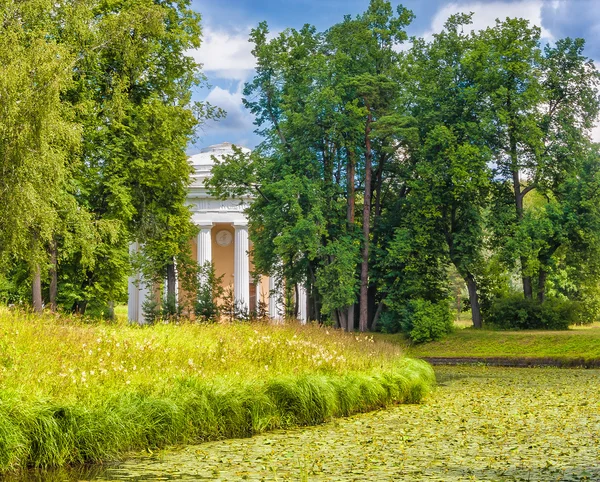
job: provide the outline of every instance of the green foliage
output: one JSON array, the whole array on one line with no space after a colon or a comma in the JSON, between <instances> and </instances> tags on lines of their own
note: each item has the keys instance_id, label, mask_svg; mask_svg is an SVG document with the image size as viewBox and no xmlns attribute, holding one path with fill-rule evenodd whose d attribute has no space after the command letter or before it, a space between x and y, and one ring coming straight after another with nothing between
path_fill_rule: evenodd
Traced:
<instances>
[{"instance_id":1,"label":"green foliage","mask_svg":"<svg viewBox=\"0 0 600 482\"><path fill-rule=\"evenodd\" d=\"M410 340L416 343L420 343L438 340L452 332L454 326L453 318L448 301L444 300L434 303L430 301L421 299L415 299L407 302L401 305L394 305L393 309L382 314L380 323L381 329L384 333L396 333L400 331L410 338Z\"/></svg>"},{"instance_id":2,"label":"green foliage","mask_svg":"<svg viewBox=\"0 0 600 482\"><path fill-rule=\"evenodd\" d=\"M192 89L204 80L198 66L186 52L201 45L200 15L190 9L190 1L157 2L150 0L110 3L87 0L79 2L37 0L25 3L10 1L2 3L3 28L0 43L0 60L7 73L0 80L2 95L0 122L0 192L9 196L0 200L0 272L9 273L14 263L27 262L31 272L40 271L44 290L49 283L49 269L58 272L58 303L63 309L96 315L111 303L123 301L130 267L126 249L131 240L143 243L147 280L163 279L164 271L176 260L185 272L187 242L195 230L185 200L191 172L186 153L187 145L194 136L196 127L207 119L221 117L223 111L191 100Z\"/></svg>"},{"instance_id":3,"label":"green foliage","mask_svg":"<svg viewBox=\"0 0 600 482\"><path fill-rule=\"evenodd\" d=\"M144 323L151 325L162 319L163 311L160 297L155 293L154 294L150 289L147 293L146 297L142 304L142 312Z\"/></svg>"},{"instance_id":4,"label":"green foliage","mask_svg":"<svg viewBox=\"0 0 600 482\"><path fill-rule=\"evenodd\" d=\"M445 335L451 332L453 328L453 318L449 307L449 303L445 300L435 303L425 300L418 299L409 302L399 314L401 330L408 335L411 340L416 343L421 343L440 339Z\"/></svg>"},{"instance_id":5,"label":"green foliage","mask_svg":"<svg viewBox=\"0 0 600 482\"><path fill-rule=\"evenodd\" d=\"M410 130L403 109L399 107L401 55L396 47L408 37L404 29L412 18L412 13L401 6L394 9L389 1L371 0L365 12L353 18L348 16L325 32L320 32L308 25L299 30L289 29L270 39L268 26L263 22L250 32L257 64L256 76L244 87L244 105L255 115L257 130L265 140L251 155L244 156L238 151L223 163L217 163L208 184L213 193L221 197L254 194L248 213L256 272L285 279L289 285L302 284L310 289L311 312L328 319L336 311L346 311L356 303L359 272L363 280L360 289L363 295L368 287L368 269L358 270L358 265L369 266L370 230L380 212L371 217L369 205L355 193L374 175L379 197L386 172L383 168L403 146ZM354 220L361 207L363 211L363 231L361 236ZM362 247L363 259L357 255Z\"/></svg>"},{"instance_id":6,"label":"green foliage","mask_svg":"<svg viewBox=\"0 0 600 482\"><path fill-rule=\"evenodd\" d=\"M201 321L217 321L220 314L220 308L217 301L223 296L225 291L222 285L222 280L224 275L216 276L213 263L207 261L205 265L200 267L198 275L199 279L198 288L195 302L194 311L197 318Z\"/></svg>"},{"instance_id":7,"label":"green foliage","mask_svg":"<svg viewBox=\"0 0 600 482\"><path fill-rule=\"evenodd\" d=\"M355 303L357 288L357 281L355 274L359 256L359 244L349 237L335 240L320 250L323 257L323 266L319 271L319 275L316 281L316 287L320 292L322 300L321 312L327 314Z\"/></svg>"},{"instance_id":8,"label":"green foliage","mask_svg":"<svg viewBox=\"0 0 600 482\"><path fill-rule=\"evenodd\" d=\"M501 329L532 329L565 330L572 324L581 323L581 309L579 303L565 299L549 298L542 303L536 300L527 299L517 293L498 299L492 304L487 319L490 324Z\"/></svg>"},{"instance_id":9,"label":"green foliage","mask_svg":"<svg viewBox=\"0 0 600 482\"><path fill-rule=\"evenodd\" d=\"M224 289L221 305L219 307L219 312L228 322L243 321L249 321L251 317L251 313L249 311L247 306L243 305L243 303L235 298L234 291L232 286L229 286Z\"/></svg>"}]
</instances>

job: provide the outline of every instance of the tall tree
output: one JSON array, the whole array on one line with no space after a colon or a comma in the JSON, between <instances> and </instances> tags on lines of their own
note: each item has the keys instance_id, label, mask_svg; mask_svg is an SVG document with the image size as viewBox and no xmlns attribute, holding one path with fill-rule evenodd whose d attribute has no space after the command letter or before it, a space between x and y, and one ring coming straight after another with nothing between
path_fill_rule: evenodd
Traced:
<instances>
[{"instance_id":1,"label":"tall tree","mask_svg":"<svg viewBox=\"0 0 600 482\"><path fill-rule=\"evenodd\" d=\"M525 298L532 298L535 290L539 301L544 301L546 282L553 255L562 244L561 237L562 227L553 224L550 212L540 218L542 212L527 214L526 196L534 190L548 199L549 204L559 203L567 172L580 172L589 146L590 130L598 114L598 74L592 62L583 55L584 42L580 40L563 39L541 51L538 27L530 27L527 21L522 19L507 19L481 33L474 58L481 95L489 102L491 120L496 127L490 145L495 153L496 169L495 180L511 184L514 212L508 228L502 227L511 239L502 238L500 248L518 254ZM540 230L530 225L548 222L553 227Z\"/></svg>"},{"instance_id":2,"label":"tall tree","mask_svg":"<svg viewBox=\"0 0 600 482\"><path fill-rule=\"evenodd\" d=\"M200 47L200 15L192 11L188 0L168 2L145 0L106 3L88 0L86 14L80 22L67 22L61 38L77 52L77 62L73 69L74 85L65 98L76 108L83 130L82 166L76 177L79 203L91 211L98 226L98 243L94 255L98 263L81 267L79 256L73 256L63 264L70 272L85 271L76 292L82 304L92 293L107 302L120 297L128 271L127 263L112 263L110 270L104 269L111 260L123 260L127 255L127 243L136 240L143 244L144 270L148 281L169 278L169 292L174 292L174 265L176 258L182 270L192 265L187 246L195 230L185 200L191 169L187 162L186 149L198 124L208 117L221 114L207 105L191 103L191 89L204 80L199 67L187 53L188 49Z\"/></svg>"},{"instance_id":3,"label":"tall tree","mask_svg":"<svg viewBox=\"0 0 600 482\"><path fill-rule=\"evenodd\" d=\"M21 2L6 0L1 3L0 62L3 66L0 83L0 257L24 260L28 263L31 276L33 305L36 311L42 310L42 275L49 263L48 248L52 242L63 211L69 207L69 199L73 192L69 185L69 177L80 131L72 119L72 112L61 100L61 96L71 84L71 71L74 59L69 49L57 42L57 27L53 17L65 3L40 0Z\"/></svg>"},{"instance_id":4,"label":"tall tree","mask_svg":"<svg viewBox=\"0 0 600 482\"><path fill-rule=\"evenodd\" d=\"M236 169L243 163L238 156L216 166L210 183L217 195L245 194L251 192L256 196L248 213L250 218L250 235L255 245L254 258L257 269L273 275L275 270L290 283L308 285L314 305L313 313L320 311L326 316L333 316L343 329L354 330L353 308L358 287L360 291L359 329L363 331L368 328L369 249L373 219L371 206L375 190L380 193L385 162L398 150L398 135L394 134L394 127L404 126L404 119L398 115L397 94L398 44L407 37L403 29L410 21L413 14L399 6L395 13L388 1L373 0L365 13L354 18L348 17L322 35L308 25L298 31L289 29L270 41L266 24L262 23L252 31L251 39L255 45L253 52L257 60L257 75L245 88L245 104L256 117L258 132L266 139L249 160L250 168ZM361 207L362 235L355 225L355 211ZM357 264L359 247L362 260Z\"/></svg>"},{"instance_id":5,"label":"tall tree","mask_svg":"<svg viewBox=\"0 0 600 482\"><path fill-rule=\"evenodd\" d=\"M471 22L471 15L451 16L441 33L435 34L432 42L416 41L411 52L412 62L410 71L414 76L414 90L413 113L420 133L421 145L412 152L417 158L411 196L418 198L412 205L425 217L432 217L446 244L448 256L467 285L471 307L473 325L479 328L483 325L479 299L478 279L484 274L485 261L483 255L485 231L484 212L488 203L488 196L492 173L490 168L492 151L487 144L487 134L491 124L486 122L486 104L482 102L469 60L476 45L475 35L462 33Z\"/></svg>"}]
</instances>

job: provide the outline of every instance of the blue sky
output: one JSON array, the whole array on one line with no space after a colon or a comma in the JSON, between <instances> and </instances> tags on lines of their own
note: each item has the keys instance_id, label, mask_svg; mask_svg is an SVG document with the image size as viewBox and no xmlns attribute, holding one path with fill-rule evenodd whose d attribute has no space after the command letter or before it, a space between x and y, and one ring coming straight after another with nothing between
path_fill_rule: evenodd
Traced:
<instances>
[{"instance_id":1,"label":"blue sky","mask_svg":"<svg viewBox=\"0 0 600 482\"><path fill-rule=\"evenodd\" d=\"M194 9L201 13L203 18L203 40L201 48L192 54L202 65L211 87L198 90L195 94L195 99L208 101L225 109L228 114L226 119L205 125L199 132L199 141L188 150L191 155L202 147L226 141L253 148L260 140L253 132L252 116L241 105L243 84L252 77L254 63L248 38L249 30L265 19L273 33L289 27L298 28L307 23L314 25L321 31L340 21L344 14L355 15L364 11L368 5L368 0L298 0L294 1L260 0L192 0ZM565 37L583 37L586 41L586 55L600 62L600 0L407 0L403 2L392 1L394 6L401 3L417 16L407 30L410 36L424 37L439 31L449 15L459 12L474 12L474 28L479 29L494 24L495 18L522 17L541 27L544 40L548 42ZM596 129L596 138L600 139L600 129Z\"/></svg>"}]
</instances>

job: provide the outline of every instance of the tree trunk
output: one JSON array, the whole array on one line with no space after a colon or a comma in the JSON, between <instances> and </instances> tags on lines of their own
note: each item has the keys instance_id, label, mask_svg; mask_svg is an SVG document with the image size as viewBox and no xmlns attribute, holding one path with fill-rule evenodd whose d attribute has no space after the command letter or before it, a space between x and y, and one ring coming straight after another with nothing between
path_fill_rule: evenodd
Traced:
<instances>
[{"instance_id":1,"label":"tree trunk","mask_svg":"<svg viewBox=\"0 0 600 482\"><path fill-rule=\"evenodd\" d=\"M345 330L345 327L342 325L340 317L340 310L336 309L334 309L331 314L332 320L334 322L334 326L339 329Z\"/></svg>"},{"instance_id":2,"label":"tree trunk","mask_svg":"<svg viewBox=\"0 0 600 482\"><path fill-rule=\"evenodd\" d=\"M348 152L347 175L347 224L348 232L352 233L354 231L355 215L355 172L356 162L354 149L349 149ZM355 308L355 304L348 306L344 316L346 323L344 327L345 331L354 331Z\"/></svg>"},{"instance_id":3,"label":"tree trunk","mask_svg":"<svg viewBox=\"0 0 600 482\"><path fill-rule=\"evenodd\" d=\"M107 312L108 318L109 320L114 321L115 319L115 312L114 308L115 304L114 301L109 301L108 304L108 314Z\"/></svg>"},{"instance_id":4,"label":"tree trunk","mask_svg":"<svg viewBox=\"0 0 600 482\"><path fill-rule=\"evenodd\" d=\"M355 167L356 163L355 158L355 153L353 149L349 149L348 152L347 179L347 192L348 190L347 199L347 220L348 230L351 231L354 229L355 213Z\"/></svg>"},{"instance_id":5,"label":"tree trunk","mask_svg":"<svg viewBox=\"0 0 600 482\"><path fill-rule=\"evenodd\" d=\"M520 171L518 163L517 141L515 135L517 129L513 118L509 119L509 142L511 169L513 180L513 184L515 204L517 219L517 225L520 224L523 218L523 195L521 191L520 178ZM531 299L533 294L531 277L524 274L527 267L527 259L521 255L520 259L521 263L521 271L524 294L525 298ZM507 105L509 112L511 112L512 104L510 93L507 99Z\"/></svg>"},{"instance_id":6,"label":"tree trunk","mask_svg":"<svg viewBox=\"0 0 600 482\"><path fill-rule=\"evenodd\" d=\"M372 325L374 317L376 312L377 306L376 296L377 292L377 286L370 284L367 291L368 295L368 330L372 332Z\"/></svg>"},{"instance_id":7,"label":"tree trunk","mask_svg":"<svg viewBox=\"0 0 600 482\"><path fill-rule=\"evenodd\" d=\"M36 313L40 313L43 311L42 298L41 279L41 275L40 266L36 265L34 269L33 277L32 282L32 300L33 308Z\"/></svg>"},{"instance_id":8,"label":"tree trunk","mask_svg":"<svg viewBox=\"0 0 600 482\"><path fill-rule=\"evenodd\" d=\"M176 273L175 266L174 262L167 265L167 296L172 299L174 299L176 295Z\"/></svg>"},{"instance_id":9,"label":"tree trunk","mask_svg":"<svg viewBox=\"0 0 600 482\"><path fill-rule=\"evenodd\" d=\"M523 193L522 195L519 175L519 171L517 167L513 168L513 184L515 200L515 205L517 217L517 221L518 225L522 221L524 209L523 208ZM533 295L532 282L531 277L524 274L527 266L527 260L524 256L520 256L523 288L525 298L531 299ZM511 141L511 155L514 159L513 164L516 166L517 159L516 148L516 142L513 147L513 141ZM514 155L512 152L514 148Z\"/></svg>"},{"instance_id":10,"label":"tree trunk","mask_svg":"<svg viewBox=\"0 0 600 482\"><path fill-rule=\"evenodd\" d=\"M347 316L348 322L347 327L347 331L354 331L355 327L355 310L356 304L354 304L349 307L348 308L348 312Z\"/></svg>"},{"instance_id":11,"label":"tree trunk","mask_svg":"<svg viewBox=\"0 0 600 482\"><path fill-rule=\"evenodd\" d=\"M56 302L58 290L58 276L57 253L57 244L55 239L51 244L51 262L50 275L49 298L50 305L52 313L57 311L57 302Z\"/></svg>"},{"instance_id":12,"label":"tree trunk","mask_svg":"<svg viewBox=\"0 0 600 482\"><path fill-rule=\"evenodd\" d=\"M477 285L473 275L471 273L467 273L466 280L469 294L469 298L471 307L473 327L476 328L482 328L482 320L480 306L477 289Z\"/></svg>"},{"instance_id":13,"label":"tree trunk","mask_svg":"<svg viewBox=\"0 0 600 482\"><path fill-rule=\"evenodd\" d=\"M547 276L548 274L546 270L542 268L540 268L538 282L538 288L537 297L539 302L542 303L545 301Z\"/></svg>"},{"instance_id":14,"label":"tree trunk","mask_svg":"<svg viewBox=\"0 0 600 482\"><path fill-rule=\"evenodd\" d=\"M337 310L340 328L344 331L349 331L348 328L348 314L346 310L344 309L340 309L338 310Z\"/></svg>"},{"instance_id":15,"label":"tree trunk","mask_svg":"<svg viewBox=\"0 0 600 482\"><path fill-rule=\"evenodd\" d=\"M382 312L382 311L384 304L382 300L378 305L371 325L371 331L375 331L377 328L378 321Z\"/></svg>"},{"instance_id":16,"label":"tree trunk","mask_svg":"<svg viewBox=\"0 0 600 482\"><path fill-rule=\"evenodd\" d=\"M295 297L294 304L293 319L296 320L298 319L299 311L299 287L297 283L295 283L294 286L294 291Z\"/></svg>"},{"instance_id":17,"label":"tree trunk","mask_svg":"<svg viewBox=\"0 0 600 482\"><path fill-rule=\"evenodd\" d=\"M365 129L365 144L366 148L365 155L365 186L363 210L363 238L364 236L362 255L360 290L360 302L359 331L363 332L367 331L368 325L368 285L369 251L370 220L371 204L371 184L372 174L371 163L372 157L370 133L371 131L372 115L368 106L369 112Z\"/></svg>"}]
</instances>

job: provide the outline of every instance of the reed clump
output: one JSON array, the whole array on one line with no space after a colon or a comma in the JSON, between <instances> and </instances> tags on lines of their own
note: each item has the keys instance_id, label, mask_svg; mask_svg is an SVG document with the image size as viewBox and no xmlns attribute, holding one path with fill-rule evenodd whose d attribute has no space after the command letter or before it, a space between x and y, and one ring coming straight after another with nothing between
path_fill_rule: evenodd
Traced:
<instances>
[{"instance_id":1,"label":"reed clump","mask_svg":"<svg viewBox=\"0 0 600 482\"><path fill-rule=\"evenodd\" d=\"M319 327L294 325L276 326L260 324L160 325L141 327L125 325L85 324L71 317L42 316L2 310L0 314L0 473L29 466L46 467L111 460L129 451L232 437L243 437L273 429L320 423L331 418L374 409L394 403L412 403L420 401L434 384L434 373L426 363L402 357L396 346L362 335L345 334Z\"/></svg>"}]
</instances>

